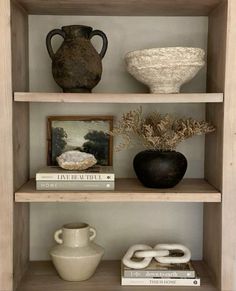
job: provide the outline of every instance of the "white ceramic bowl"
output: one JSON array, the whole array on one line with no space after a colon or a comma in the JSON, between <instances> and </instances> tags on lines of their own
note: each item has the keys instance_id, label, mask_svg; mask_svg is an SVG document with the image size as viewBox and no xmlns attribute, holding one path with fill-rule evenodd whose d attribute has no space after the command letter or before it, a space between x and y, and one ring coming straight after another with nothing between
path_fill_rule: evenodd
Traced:
<instances>
[{"instance_id":1,"label":"white ceramic bowl","mask_svg":"<svg viewBox=\"0 0 236 291\"><path fill-rule=\"evenodd\" d=\"M151 93L179 93L181 85L191 80L205 64L204 58L205 54L204 50L200 48L180 47L168 47L166 48L156 48L140 50L127 53L125 57L125 60L128 72L139 81L149 86Z\"/></svg>"}]
</instances>

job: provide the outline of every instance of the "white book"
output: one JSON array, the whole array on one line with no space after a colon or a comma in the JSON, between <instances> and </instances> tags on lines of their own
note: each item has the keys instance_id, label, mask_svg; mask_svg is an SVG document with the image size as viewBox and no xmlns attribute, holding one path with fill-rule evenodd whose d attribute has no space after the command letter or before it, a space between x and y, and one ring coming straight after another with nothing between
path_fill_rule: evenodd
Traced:
<instances>
[{"instance_id":1,"label":"white book","mask_svg":"<svg viewBox=\"0 0 236 291\"><path fill-rule=\"evenodd\" d=\"M77 191L90 191L88 190L95 191L109 191L114 190L115 186L115 182L113 181L98 181L100 182L92 181L93 182L87 181L40 181L36 181L36 190L43 191L72 191L72 190Z\"/></svg>"},{"instance_id":2,"label":"white book","mask_svg":"<svg viewBox=\"0 0 236 291\"><path fill-rule=\"evenodd\" d=\"M97 182L102 181L113 181L115 180L115 176L114 172L113 167L109 166L101 166L97 165L95 166L90 168L86 170L80 171L72 171L61 169L60 167L50 166L44 168L39 171L36 175L36 181L93 181Z\"/></svg>"},{"instance_id":3,"label":"white book","mask_svg":"<svg viewBox=\"0 0 236 291\"><path fill-rule=\"evenodd\" d=\"M188 279L180 278L128 278L122 277L121 280L121 285L126 286L200 286L200 278L186 278Z\"/></svg>"}]
</instances>

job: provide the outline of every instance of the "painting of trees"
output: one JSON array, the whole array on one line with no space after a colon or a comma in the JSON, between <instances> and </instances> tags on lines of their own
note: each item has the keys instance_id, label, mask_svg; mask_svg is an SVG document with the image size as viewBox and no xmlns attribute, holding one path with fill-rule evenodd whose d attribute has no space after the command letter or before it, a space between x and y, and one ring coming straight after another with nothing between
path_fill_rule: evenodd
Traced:
<instances>
[{"instance_id":1,"label":"painting of trees","mask_svg":"<svg viewBox=\"0 0 236 291\"><path fill-rule=\"evenodd\" d=\"M79 151L89 153L94 155L98 162L98 165L112 165L112 136L108 134L112 128L113 116L103 116L101 117L97 116L93 117L87 116L49 116L47 120L48 135L48 165L57 165L56 158L66 151Z\"/></svg>"},{"instance_id":2,"label":"painting of trees","mask_svg":"<svg viewBox=\"0 0 236 291\"><path fill-rule=\"evenodd\" d=\"M62 128L55 127L57 128L52 128L52 145L53 143L52 152L52 159L53 165L57 165L56 158L57 157L62 153L67 143L66 142L67 135L66 131Z\"/></svg>"},{"instance_id":3,"label":"painting of trees","mask_svg":"<svg viewBox=\"0 0 236 291\"><path fill-rule=\"evenodd\" d=\"M90 153L94 155L98 161L98 164L103 165L108 165L109 151L109 134L106 133L102 131L98 131L94 130L89 132L83 138L87 141L83 144L82 148L84 152Z\"/></svg>"}]
</instances>

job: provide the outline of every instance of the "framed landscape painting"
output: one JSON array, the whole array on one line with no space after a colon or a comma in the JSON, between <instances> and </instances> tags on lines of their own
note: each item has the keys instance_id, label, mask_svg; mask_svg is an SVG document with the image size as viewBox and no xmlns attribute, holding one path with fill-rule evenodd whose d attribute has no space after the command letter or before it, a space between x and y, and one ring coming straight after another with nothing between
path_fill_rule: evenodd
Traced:
<instances>
[{"instance_id":1,"label":"framed landscape painting","mask_svg":"<svg viewBox=\"0 0 236 291\"><path fill-rule=\"evenodd\" d=\"M106 166L108 165L112 165L113 149L113 142L112 137L109 133L113 127L113 116L51 116L47 118L47 140L48 144L47 159L47 164L50 165L56 166L57 164L56 158L66 151L75 150L93 154L96 158L98 162L97 164Z\"/></svg>"}]
</instances>

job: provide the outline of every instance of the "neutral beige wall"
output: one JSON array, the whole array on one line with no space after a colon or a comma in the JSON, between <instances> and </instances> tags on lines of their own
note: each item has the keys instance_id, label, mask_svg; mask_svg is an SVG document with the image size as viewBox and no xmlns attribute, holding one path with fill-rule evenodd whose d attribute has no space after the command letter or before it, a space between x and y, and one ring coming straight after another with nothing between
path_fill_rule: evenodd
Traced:
<instances>
[{"instance_id":1,"label":"neutral beige wall","mask_svg":"<svg viewBox=\"0 0 236 291\"><path fill-rule=\"evenodd\" d=\"M71 221L81 220L89 222L98 229L98 242L106 248L106 259L120 258L122 254L130 244L141 242L154 243L167 241L184 243L191 248L194 258L200 258L202 249L202 204L167 203L153 204L123 203L53 204L31 204L31 259L46 259L48 250L54 243L52 239L53 232L61 225ZM51 75L51 63L45 47L45 36L52 29L71 24L85 24L104 31L108 35L109 45L108 51L103 61L103 75L101 81L93 92L147 92L146 88L131 77L125 70L123 59L124 54L131 50L151 47L172 46L193 46L206 48L207 42L207 18L203 17L111 17L47 16L30 16L30 83L31 91L60 91ZM116 118L123 112L129 109L138 107L134 105L127 105L108 104L100 106L99 104L85 104L81 105L69 104L32 104L30 112L31 148L30 156L31 164L31 176L35 176L35 171L46 164L46 116L51 115L87 115L112 114ZM186 155L189 165L186 177L203 177L203 167L204 137L195 137L181 145L178 150ZM205 114L205 106L200 104L165 104L160 105L143 105L144 111L148 112L154 109L166 112L203 119ZM118 153L114 153L114 165L117 176L122 177L134 176L132 165L133 156L141 149L131 149ZM183 87L183 92L204 92L206 71L204 68L193 81ZM60 42L60 38L56 37L53 43L56 49ZM100 43L98 37L93 43L99 49Z\"/></svg>"}]
</instances>

